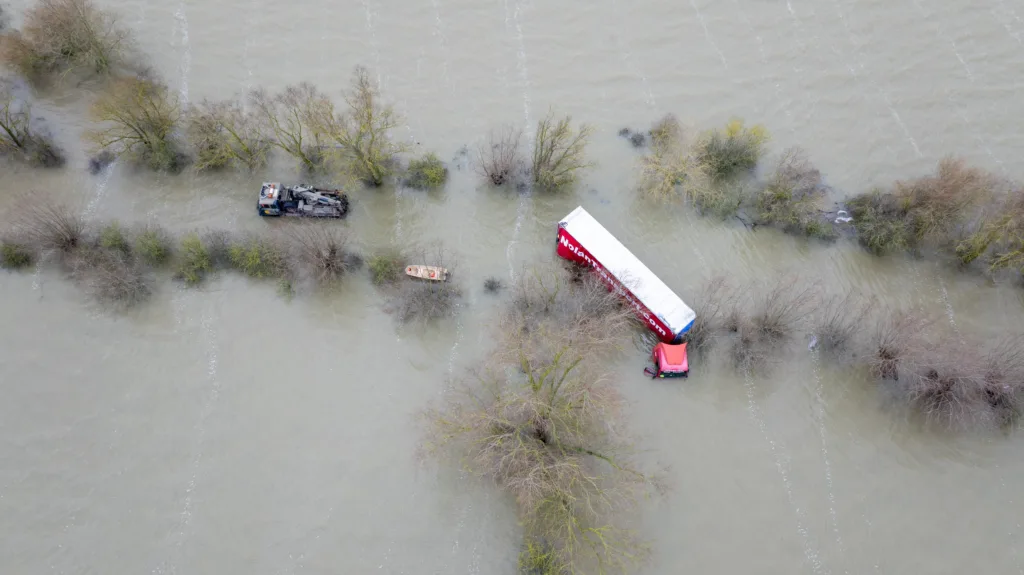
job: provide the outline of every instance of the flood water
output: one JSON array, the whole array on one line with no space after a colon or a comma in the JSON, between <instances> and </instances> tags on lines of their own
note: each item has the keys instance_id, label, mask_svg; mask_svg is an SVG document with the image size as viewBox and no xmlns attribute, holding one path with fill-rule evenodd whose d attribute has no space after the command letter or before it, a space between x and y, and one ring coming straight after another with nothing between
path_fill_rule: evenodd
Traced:
<instances>
[{"instance_id":1,"label":"flood water","mask_svg":"<svg viewBox=\"0 0 1024 575\"><path fill-rule=\"evenodd\" d=\"M223 98L259 86L275 89L304 80L339 95L356 64L365 64L406 120L396 134L418 152L433 150L450 161L452 180L443 192L357 191L345 227L361 247L440 242L461 256L457 274L468 294L456 318L423 329L400 329L365 276L354 277L337 294L280 297L273 286L227 275L193 291L162 281L151 301L125 314L100 308L55 271L0 275L0 573L274 573L514 574L520 534L512 504L491 486L462 476L455 465L426 465L416 456L422 430L415 416L443 394L447 380L487 356L503 300L481 289L487 275L512 280L525 264L552 261L555 222L581 204L687 301L704 280L720 272L743 280L791 269L834 290L858 288L891 305L923 305L963 337L999 335L1024 325L1022 291L921 261L873 258L847 242L828 246L696 217L687 207L649 206L631 193L636 152L616 134L623 126L644 127L668 111L704 129L736 115L769 127L774 151L802 145L840 196L930 170L950 152L1009 177L1023 177L1024 106L1017 93L1024 68L1024 5L1017 0L737 0L549 2L507 0L107 1L136 32L143 51L184 101ZM613 366L646 458L669 465L669 495L642 505L634 524L655 551L643 573L1024 573L1024 529L1020 524L1024 439L1020 434L948 437L926 432L888 410L868 382L797 347L771 375L746 378L714 361L696 362L689 381L655 384L641 374L646 359L631 349ZM288 163L252 176L151 175L117 163L98 176L87 175L81 138L88 98L70 88L37 105L73 156L68 169L49 173L4 164L0 209L11 211L26 194L50 191L76 204L90 221L157 222L177 231L212 228L253 230L292 223L264 221L252 209L259 181L297 178ZM481 187L461 149L473 150L490 128L507 122L530 127L552 107L596 127L590 154L597 163L572 194L555 197L503 193ZM8 2L16 24L28 0Z\"/></svg>"}]
</instances>

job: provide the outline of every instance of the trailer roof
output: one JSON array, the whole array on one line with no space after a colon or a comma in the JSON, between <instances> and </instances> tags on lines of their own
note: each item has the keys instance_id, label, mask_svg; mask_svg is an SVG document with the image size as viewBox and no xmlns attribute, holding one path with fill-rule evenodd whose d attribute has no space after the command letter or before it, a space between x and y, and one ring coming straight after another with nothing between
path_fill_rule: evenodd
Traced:
<instances>
[{"instance_id":1,"label":"trailer roof","mask_svg":"<svg viewBox=\"0 0 1024 575\"><path fill-rule=\"evenodd\" d=\"M635 297L677 333L691 323L695 318L695 312L671 289L661 280L580 205L558 223L563 228L599 261L601 265L632 292Z\"/></svg>"}]
</instances>

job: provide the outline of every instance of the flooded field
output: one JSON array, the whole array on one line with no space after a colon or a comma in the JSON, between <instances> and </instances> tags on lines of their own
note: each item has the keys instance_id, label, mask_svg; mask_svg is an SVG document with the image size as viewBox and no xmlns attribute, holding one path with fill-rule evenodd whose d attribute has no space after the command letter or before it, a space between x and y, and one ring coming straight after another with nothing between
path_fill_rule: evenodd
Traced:
<instances>
[{"instance_id":1,"label":"flooded field","mask_svg":"<svg viewBox=\"0 0 1024 575\"><path fill-rule=\"evenodd\" d=\"M396 133L416 154L434 150L449 163L452 178L442 191L356 190L344 227L364 250L390 244L442 244L457 253L465 298L455 319L407 330L385 311L378 290L360 273L333 294L281 297L272 285L225 274L196 290L161 281L150 301L126 313L96 305L55 270L0 274L0 438L0 565L4 573L429 573L514 574L521 537L514 506L492 486L417 457L423 429L416 416L443 394L450 379L485 358L495 341L498 315L508 296L484 293L484 277L513 281L526 265L553 261L556 221L581 204L686 301L715 273L746 280L789 269L835 290L857 288L892 306L923 305L956 335L988 337L1024 327L1024 291L923 260L873 257L848 240L829 245L700 217L684 206L651 205L634 195L636 151L616 133L623 127L645 128L668 111L703 129L737 116L769 127L774 151L803 146L840 197L932 170L939 158L954 153L1008 178L1023 179L1024 110L1016 89L1024 69L1024 5L1010 0L793 1L567 2L437 0L286 3L268 0L154 2L105 0L136 32L143 52L185 102L308 81L334 96L347 86L354 66L363 63L405 119ZM634 525L654 550L642 573L1024 573L1024 530L1018 521L1024 446L1020 433L952 436L926 432L887 408L873 384L797 345L769 375L742 376L719 360L695 361L690 379L653 382L641 374L646 358L631 349L612 367L646 458L669 466L669 494L644 504ZM74 204L91 221L158 222L175 231L214 228L242 231L290 225L258 218L253 207L261 181L299 178L288 161L251 175L155 175L119 162L91 177L81 136L89 103L82 90L67 88L37 104L71 155L67 168L49 172L3 163L0 218L15 213L25 196L46 191ZM491 128L507 122L531 128L552 107L596 128L589 154L597 165L569 195L508 194L482 186L471 165L472 152ZM29 2L8 1L14 25Z\"/></svg>"}]
</instances>

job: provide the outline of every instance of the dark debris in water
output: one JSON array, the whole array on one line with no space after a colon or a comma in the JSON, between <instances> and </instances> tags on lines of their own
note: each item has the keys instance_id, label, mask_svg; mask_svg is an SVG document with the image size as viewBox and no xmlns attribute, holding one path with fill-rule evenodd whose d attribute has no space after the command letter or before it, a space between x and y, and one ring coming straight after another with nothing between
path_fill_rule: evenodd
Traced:
<instances>
[{"instance_id":1,"label":"dark debris in water","mask_svg":"<svg viewBox=\"0 0 1024 575\"><path fill-rule=\"evenodd\" d=\"M634 148L641 148L645 146L647 142L647 136L644 132L631 130L630 128L623 128L619 130L618 135L628 140Z\"/></svg>"}]
</instances>

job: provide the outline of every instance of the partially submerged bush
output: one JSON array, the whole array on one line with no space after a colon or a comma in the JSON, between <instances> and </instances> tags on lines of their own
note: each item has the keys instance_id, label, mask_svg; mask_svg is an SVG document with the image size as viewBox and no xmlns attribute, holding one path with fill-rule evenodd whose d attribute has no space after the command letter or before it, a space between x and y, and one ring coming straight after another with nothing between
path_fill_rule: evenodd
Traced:
<instances>
[{"instance_id":1,"label":"partially submerged bush","mask_svg":"<svg viewBox=\"0 0 1024 575\"><path fill-rule=\"evenodd\" d=\"M308 269L316 281L323 283L329 283L340 279L356 266L357 260L347 247L348 239L337 227L313 224L296 227L292 232L291 238L298 261Z\"/></svg>"},{"instance_id":2,"label":"partially submerged bush","mask_svg":"<svg viewBox=\"0 0 1024 575\"><path fill-rule=\"evenodd\" d=\"M24 268L32 264L33 259L33 255L27 246L16 242L4 240L0 244L0 267L7 269L17 269Z\"/></svg>"},{"instance_id":3,"label":"partially submerged bush","mask_svg":"<svg viewBox=\"0 0 1024 575\"><path fill-rule=\"evenodd\" d=\"M228 250L228 255L231 266L235 269L252 278L281 278L287 276L290 270L287 255L276 240L272 237L250 234L229 245Z\"/></svg>"},{"instance_id":4,"label":"partially submerged bush","mask_svg":"<svg viewBox=\"0 0 1024 575\"><path fill-rule=\"evenodd\" d=\"M939 164L936 174L907 181L897 182L891 191L874 190L856 197L848 202L860 243L874 253L879 254L918 249L925 243L945 244L954 243L962 235L960 228L964 221L973 216L980 205L991 197L996 181L991 175L979 169L968 166L964 161L946 157Z\"/></svg>"},{"instance_id":5,"label":"partially submerged bush","mask_svg":"<svg viewBox=\"0 0 1024 575\"><path fill-rule=\"evenodd\" d=\"M820 172L810 163L803 151L798 148L790 148L784 152L767 184L757 197L758 220L763 224L776 226L788 233L832 239L835 235L832 222L822 216L821 202L825 193Z\"/></svg>"},{"instance_id":6,"label":"partially submerged bush","mask_svg":"<svg viewBox=\"0 0 1024 575\"><path fill-rule=\"evenodd\" d=\"M99 240L100 247L108 250L112 250L120 252L125 255L131 255L131 245L123 229L116 220L101 228Z\"/></svg>"},{"instance_id":7,"label":"partially submerged bush","mask_svg":"<svg viewBox=\"0 0 1024 575\"><path fill-rule=\"evenodd\" d=\"M884 310L881 314L872 339L870 352L867 356L871 373L875 378L898 380L903 363L907 358L925 345L925 330L933 322L919 311L898 311Z\"/></svg>"},{"instance_id":8,"label":"partially submerged bush","mask_svg":"<svg viewBox=\"0 0 1024 575\"><path fill-rule=\"evenodd\" d=\"M232 99L218 102L204 101L189 110L187 114L186 132L195 156L195 169L200 170L214 170L234 166L254 170L265 165L270 145L265 129L266 125L256 113L245 109L239 100Z\"/></svg>"},{"instance_id":9,"label":"partially submerged bush","mask_svg":"<svg viewBox=\"0 0 1024 575\"><path fill-rule=\"evenodd\" d=\"M305 172L315 172L323 168L325 135L322 127L318 125L317 117L325 106L329 104L329 100L311 84L305 82L287 87L280 93L272 96L262 89L250 93L250 100L261 123L263 132L274 135L270 143L299 161Z\"/></svg>"},{"instance_id":10,"label":"partially submerged bush","mask_svg":"<svg viewBox=\"0 0 1024 575\"><path fill-rule=\"evenodd\" d=\"M63 153L53 142L49 135L33 127L34 119L28 104L15 98L13 87L9 81L0 79L0 153L13 155L22 160L39 167L58 167L63 165L65 160Z\"/></svg>"},{"instance_id":11,"label":"partially submerged bush","mask_svg":"<svg viewBox=\"0 0 1024 575\"><path fill-rule=\"evenodd\" d=\"M978 226L956 245L955 252L961 263L968 264L979 258L983 259L991 271L1014 270L1024 274L1024 188L1015 188L990 206L979 222Z\"/></svg>"},{"instance_id":12,"label":"partially submerged bush","mask_svg":"<svg viewBox=\"0 0 1024 575\"><path fill-rule=\"evenodd\" d=\"M117 250L86 248L75 253L70 260L72 278L87 289L95 298L103 302L127 307L141 302L149 296L151 289L142 269L128 254Z\"/></svg>"},{"instance_id":13,"label":"partially submerged bush","mask_svg":"<svg viewBox=\"0 0 1024 575\"><path fill-rule=\"evenodd\" d=\"M23 237L28 245L40 251L55 251L61 253L67 253L72 251L82 243L85 227L83 220L66 206L58 204L48 203L46 199L40 199L38 203L29 204L24 209L24 216L16 225L20 237Z\"/></svg>"},{"instance_id":14,"label":"partially submerged bush","mask_svg":"<svg viewBox=\"0 0 1024 575\"><path fill-rule=\"evenodd\" d=\"M143 77L131 77L118 79L102 94L93 106L93 117L104 126L95 130L89 135L96 145L116 156L128 156L154 170L179 170L187 161L179 150L175 135L180 115L179 100L165 85L155 80Z\"/></svg>"},{"instance_id":15,"label":"partially submerged bush","mask_svg":"<svg viewBox=\"0 0 1024 575\"><path fill-rule=\"evenodd\" d=\"M534 145L531 169L534 184L542 191L558 191L573 183L578 177L580 171L591 166L585 155L586 147L593 129L585 123L573 128L570 115L557 120L552 112L538 122Z\"/></svg>"},{"instance_id":16,"label":"partially submerged bush","mask_svg":"<svg viewBox=\"0 0 1024 575\"><path fill-rule=\"evenodd\" d=\"M37 0L35 5L27 11L22 30L10 32L3 37L2 54L3 60L30 80L37 81L47 74L75 71L91 75L111 73L124 63L131 46L130 33L121 26L113 14L96 6L91 0Z\"/></svg>"},{"instance_id":17,"label":"partially submerged bush","mask_svg":"<svg viewBox=\"0 0 1024 575\"><path fill-rule=\"evenodd\" d=\"M504 287L503 281L496 277L492 276L485 279L484 284L484 290L488 293L497 293L501 291Z\"/></svg>"},{"instance_id":18,"label":"partially submerged bush","mask_svg":"<svg viewBox=\"0 0 1024 575\"><path fill-rule=\"evenodd\" d=\"M696 158L712 180L719 181L743 173L752 171L764 154L769 135L763 126L757 125L747 128L741 119L732 119L723 130L712 130L704 134L699 140L696 146Z\"/></svg>"},{"instance_id":19,"label":"partially submerged bush","mask_svg":"<svg viewBox=\"0 0 1024 575\"><path fill-rule=\"evenodd\" d=\"M412 188L425 189L436 188L444 185L448 177L448 170L444 163L433 153L427 153L422 158L411 161L408 168L408 176L405 183Z\"/></svg>"},{"instance_id":20,"label":"partially submerged bush","mask_svg":"<svg viewBox=\"0 0 1024 575\"><path fill-rule=\"evenodd\" d=\"M746 307L739 301L726 319L726 328L735 334L731 352L735 365L746 372L765 366L782 344L789 340L795 331L804 325L810 311L816 307L819 296L817 286L794 275L780 275L760 285L756 284L747 290L753 294Z\"/></svg>"},{"instance_id":21,"label":"partially submerged bush","mask_svg":"<svg viewBox=\"0 0 1024 575\"><path fill-rule=\"evenodd\" d=\"M371 256L368 261L368 266L372 282L377 286L392 284L396 282L402 278L406 264L406 257L398 248L389 248L380 251Z\"/></svg>"},{"instance_id":22,"label":"partially submerged bush","mask_svg":"<svg viewBox=\"0 0 1024 575\"><path fill-rule=\"evenodd\" d=\"M162 228L150 225L143 229L136 237L133 245L135 255L143 262L154 267L163 265L169 260L172 252L172 239Z\"/></svg>"},{"instance_id":23,"label":"partially submerged bush","mask_svg":"<svg viewBox=\"0 0 1024 575\"><path fill-rule=\"evenodd\" d=\"M491 131L486 142L478 148L476 167L478 172L493 185L500 186L510 183L515 183L522 173L523 169L523 162L520 143L522 131L510 126L505 126L500 129Z\"/></svg>"},{"instance_id":24,"label":"partially submerged bush","mask_svg":"<svg viewBox=\"0 0 1024 575\"><path fill-rule=\"evenodd\" d=\"M732 289L723 276L716 276L705 282L696 299L694 310L696 317L691 327L684 336L689 351L700 352L710 348L719 334L725 327L725 306L732 302L736 298Z\"/></svg>"},{"instance_id":25,"label":"partially submerged bush","mask_svg":"<svg viewBox=\"0 0 1024 575\"><path fill-rule=\"evenodd\" d=\"M197 234L191 233L183 238L178 251L180 260L177 265L176 276L188 285L195 285L202 281L213 268L209 251Z\"/></svg>"},{"instance_id":26,"label":"partially submerged bush","mask_svg":"<svg viewBox=\"0 0 1024 575\"><path fill-rule=\"evenodd\" d=\"M833 295L825 298L815 311L812 330L812 343L810 347L831 355L837 355L854 348L858 340L858 335L864 324L869 307L869 303L854 292L850 291L842 295Z\"/></svg>"},{"instance_id":27,"label":"partially submerged bush","mask_svg":"<svg viewBox=\"0 0 1024 575\"><path fill-rule=\"evenodd\" d=\"M313 121L316 130L335 145L332 151L341 169L351 176L372 186L380 186L391 173L395 157L407 149L404 145L391 139L390 131L399 125L400 119L392 106L382 101L378 90L365 68L358 66L354 72L351 89L344 95L348 110L342 113L335 112L332 102L324 97L314 109Z\"/></svg>"}]
</instances>

